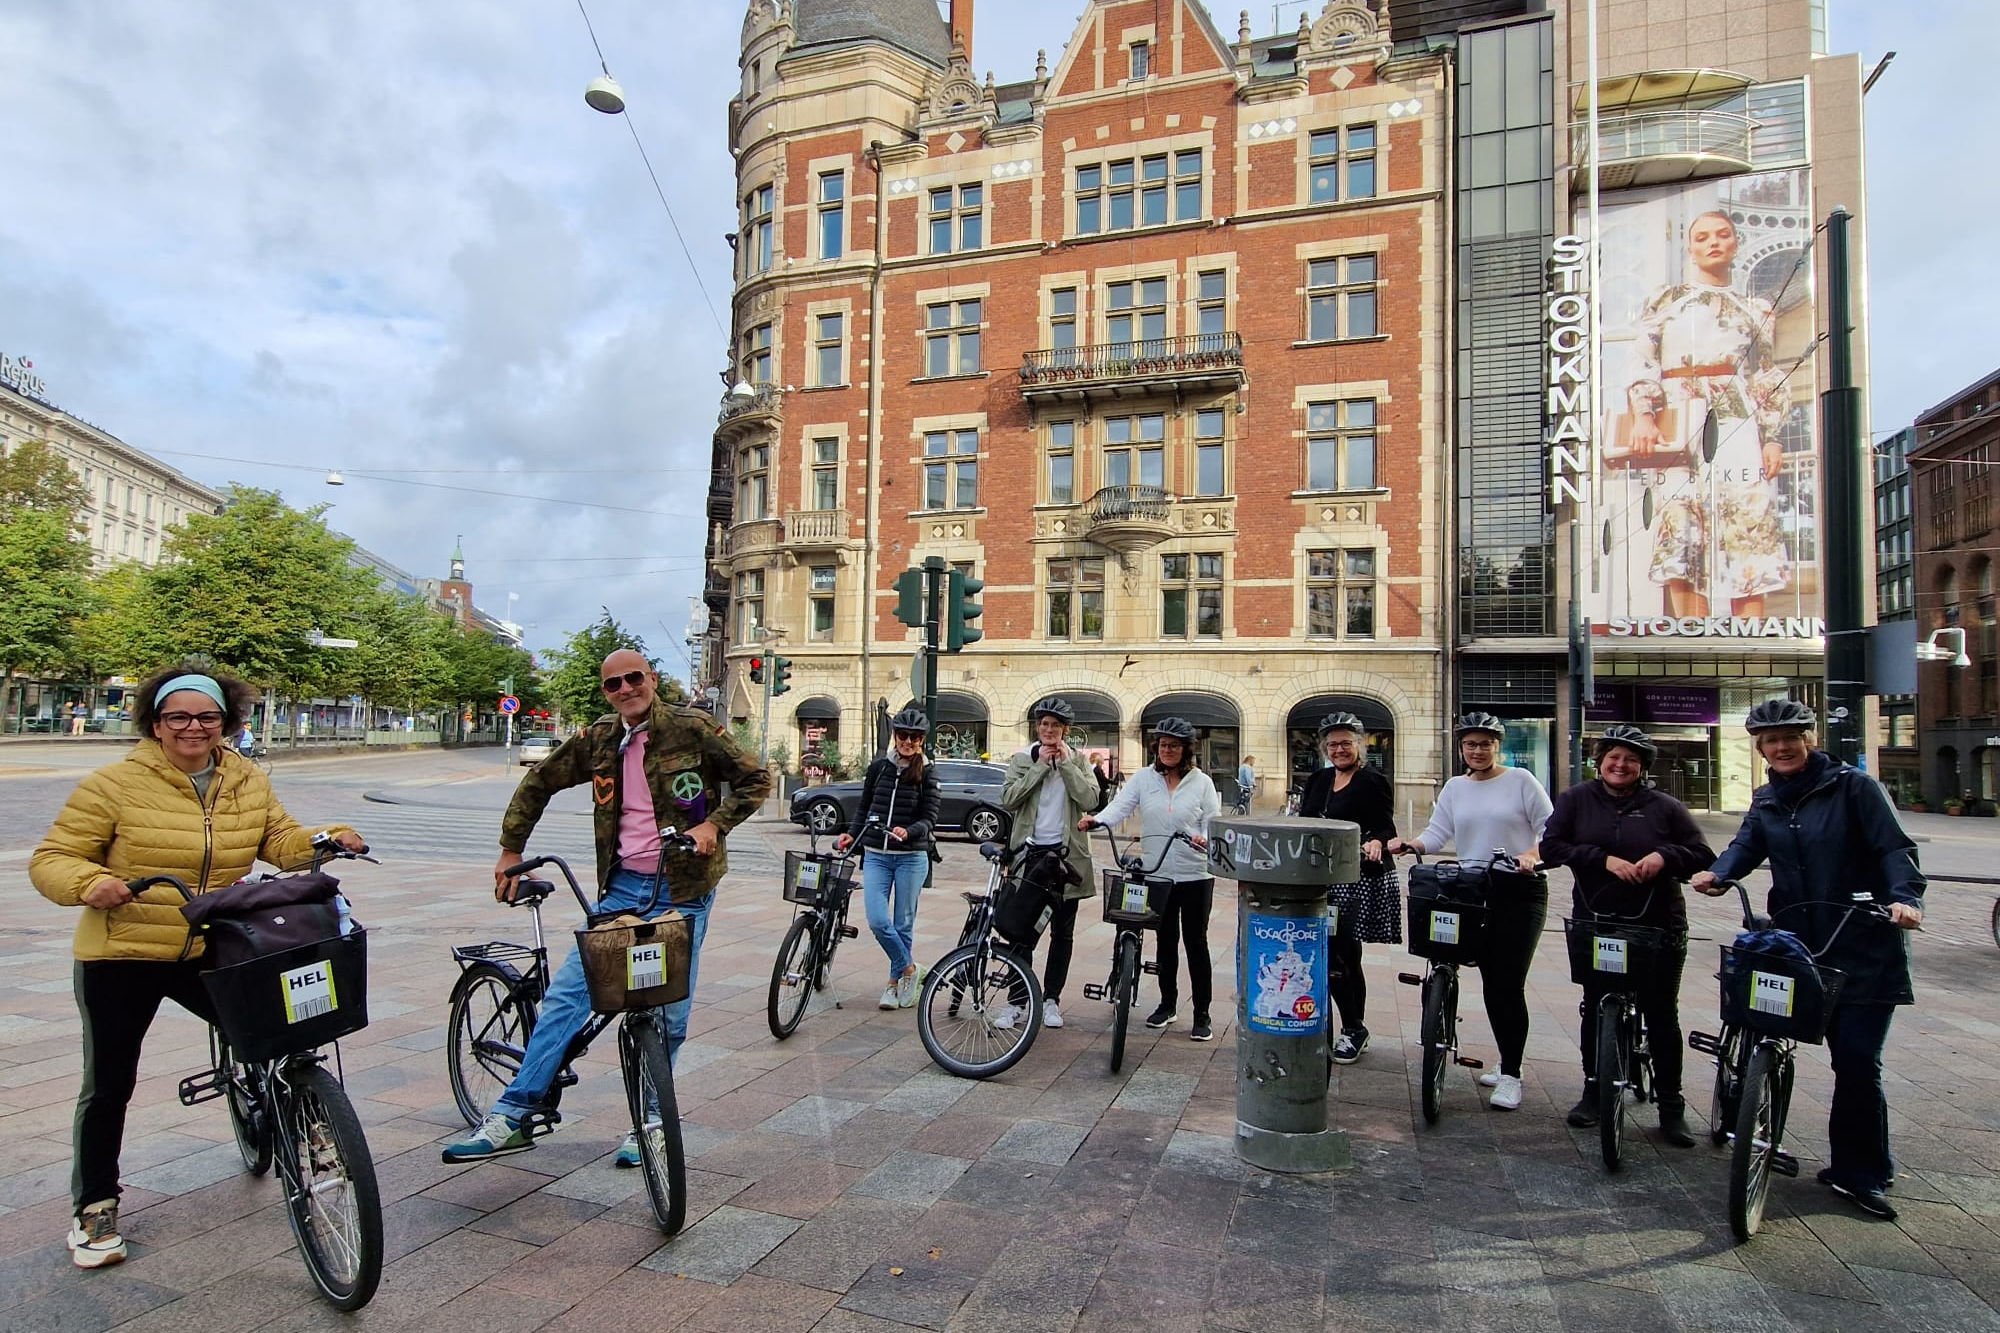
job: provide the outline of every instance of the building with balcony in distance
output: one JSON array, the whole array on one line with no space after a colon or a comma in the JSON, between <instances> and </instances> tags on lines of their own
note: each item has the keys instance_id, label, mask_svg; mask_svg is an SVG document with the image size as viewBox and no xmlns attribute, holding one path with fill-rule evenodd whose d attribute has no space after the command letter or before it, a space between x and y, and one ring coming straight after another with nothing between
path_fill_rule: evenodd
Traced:
<instances>
[{"instance_id":1,"label":"building with balcony in distance","mask_svg":"<svg viewBox=\"0 0 2000 1333\"><path fill-rule=\"evenodd\" d=\"M1890 434L1875 444L1873 478L1875 541L1875 591L1878 622L1911 621L1916 618L1913 499L1909 453L1916 440L1915 430L1908 427ZM1879 698L1875 742L1880 780L1900 804L1921 797L1921 755L1916 738L1917 711L1915 694L1885 694Z\"/></svg>"},{"instance_id":2,"label":"building with balcony in distance","mask_svg":"<svg viewBox=\"0 0 2000 1333\"><path fill-rule=\"evenodd\" d=\"M714 436L703 670L731 716L756 722L764 707L744 664L772 642L793 662L793 690L772 706L773 741L836 741L850 758L874 745L876 717L908 701L915 633L893 618L895 576L934 555L984 581L982 641L942 661L935 742L942 753L1006 756L1026 741L1029 705L1057 693L1076 707L1082 744L1134 769L1151 723L1178 714L1199 728L1198 758L1230 794L1239 758L1255 755L1269 804L1313 767L1316 721L1336 709L1360 713L1406 807L1425 808L1447 765L1449 686L1449 308L1453 64L1402 25L1403 1L1331 0L1292 31L1253 38L1247 14L1227 33L1194 0L1087 0L1073 30L1048 34L1061 56L1006 84L976 76L970 0L943 16L928 0L751 0L741 35L741 90L728 109L738 202L731 369ZM1536 196L1546 208L1549 174L1539 137Z\"/></svg>"},{"instance_id":3,"label":"building with balcony in distance","mask_svg":"<svg viewBox=\"0 0 2000 1333\"><path fill-rule=\"evenodd\" d=\"M1935 809L1952 800L1990 803L2000 796L2000 643L1996 643L1994 553L1994 468L2000 457L2000 370L1917 416L1907 456L1913 498L1915 614L1920 642L1939 630L1961 631L1947 638L1971 663L1962 667L1952 660L1921 661L1918 666L1916 745L1920 753L1921 795Z\"/></svg>"}]
</instances>

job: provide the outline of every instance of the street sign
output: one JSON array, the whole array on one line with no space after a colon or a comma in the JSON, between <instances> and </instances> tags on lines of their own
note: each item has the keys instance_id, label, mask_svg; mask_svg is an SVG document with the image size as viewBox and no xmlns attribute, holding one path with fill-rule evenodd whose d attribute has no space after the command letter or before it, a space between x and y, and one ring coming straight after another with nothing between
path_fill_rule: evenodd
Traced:
<instances>
[{"instance_id":1,"label":"street sign","mask_svg":"<svg viewBox=\"0 0 2000 1333\"><path fill-rule=\"evenodd\" d=\"M353 649L358 647L358 639L326 637L318 631L309 631L305 637L308 645L321 648L342 649Z\"/></svg>"},{"instance_id":2,"label":"street sign","mask_svg":"<svg viewBox=\"0 0 2000 1333\"><path fill-rule=\"evenodd\" d=\"M514 695L504 695L499 700L499 709L502 713L510 716L516 713L520 707L520 700Z\"/></svg>"}]
</instances>

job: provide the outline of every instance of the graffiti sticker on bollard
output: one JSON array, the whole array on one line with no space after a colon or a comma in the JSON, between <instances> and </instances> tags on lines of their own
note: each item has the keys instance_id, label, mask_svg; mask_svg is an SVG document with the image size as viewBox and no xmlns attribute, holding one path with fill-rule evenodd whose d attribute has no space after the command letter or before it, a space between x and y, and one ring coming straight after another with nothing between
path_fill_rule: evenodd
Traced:
<instances>
[{"instance_id":1,"label":"graffiti sticker on bollard","mask_svg":"<svg viewBox=\"0 0 2000 1333\"><path fill-rule=\"evenodd\" d=\"M1248 914L1247 967L1249 986L1246 1021L1257 1030L1277 1035L1298 1036L1319 1032L1324 1024L1328 987L1326 948L1327 919Z\"/></svg>"}]
</instances>

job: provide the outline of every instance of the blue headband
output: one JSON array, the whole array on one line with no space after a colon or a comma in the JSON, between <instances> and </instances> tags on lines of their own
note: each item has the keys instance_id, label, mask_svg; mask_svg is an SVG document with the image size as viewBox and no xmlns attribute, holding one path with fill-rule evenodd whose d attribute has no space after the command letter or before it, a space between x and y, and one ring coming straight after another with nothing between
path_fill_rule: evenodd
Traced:
<instances>
[{"instance_id":1,"label":"blue headband","mask_svg":"<svg viewBox=\"0 0 2000 1333\"><path fill-rule=\"evenodd\" d=\"M155 694L153 704L157 709L171 693L183 690L196 690L212 699L219 706L227 710L227 704L221 686L210 676L199 674L183 674L164 683Z\"/></svg>"}]
</instances>

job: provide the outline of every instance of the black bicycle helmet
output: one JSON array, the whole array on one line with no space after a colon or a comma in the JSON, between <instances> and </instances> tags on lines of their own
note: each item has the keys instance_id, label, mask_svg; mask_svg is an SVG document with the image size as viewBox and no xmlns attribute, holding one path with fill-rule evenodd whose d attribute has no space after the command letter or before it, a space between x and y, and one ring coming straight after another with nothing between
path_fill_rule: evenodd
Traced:
<instances>
[{"instance_id":1,"label":"black bicycle helmet","mask_svg":"<svg viewBox=\"0 0 2000 1333\"><path fill-rule=\"evenodd\" d=\"M1031 707L1029 719L1031 723L1037 722L1044 716L1051 716L1066 725L1073 724L1075 715L1073 707L1062 696L1052 695L1040 700Z\"/></svg>"},{"instance_id":2,"label":"black bicycle helmet","mask_svg":"<svg viewBox=\"0 0 2000 1333\"><path fill-rule=\"evenodd\" d=\"M919 708L913 706L902 710L892 717L890 723L893 732L911 732L928 735L930 729L930 723L924 712Z\"/></svg>"},{"instance_id":3,"label":"black bicycle helmet","mask_svg":"<svg viewBox=\"0 0 2000 1333\"><path fill-rule=\"evenodd\" d=\"M1639 728L1628 724L1618 724L1607 728L1598 742L1597 751L1600 759L1606 751L1615 746L1626 748L1634 752L1639 758L1643 766L1648 766L1657 758L1658 750L1656 743Z\"/></svg>"},{"instance_id":4,"label":"black bicycle helmet","mask_svg":"<svg viewBox=\"0 0 2000 1333\"><path fill-rule=\"evenodd\" d=\"M1367 727L1358 716L1350 712L1342 711L1324 716L1318 725L1317 735L1322 741L1330 732L1345 731L1360 735L1366 735Z\"/></svg>"},{"instance_id":5,"label":"black bicycle helmet","mask_svg":"<svg viewBox=\"0 0 2000 1333\"><path fill-rule=\"evenodd\" d=\"M1496 739L1504 739L1505 734L1503 725L1498 717L1488 712L1474 711L1461 716L1458 720L1455 729L1455 735L1460 738L1469 733L1477 732L1489 734Z\"/></svg>"},{"instance_id":6,"label":"black bicycle helmet","mask_svg":"<svg viewBox=\"0 0 2000 1333\"><path fill-rule=\"evenodd\" d=\"M1814 729L1817 717L1809 707L1791 698L1767 700L1754 706L1747 715L1744 723L1746 731L1754 735L1763 731L1783 728Z\"/></svg>"},{"instance_id":7,"label":"black bicycle helmet","mask_svg":"<svg viewBox=\"0 0 2000 1333\"><path fill-rule=\"evenodd\" d=\"M1196 729L1187 721L1178 717L1168 717L1160 720L1151 730L1155 740L1171 738L1179 740L1190 746L1196 741Z\"/></svg>"}]
</instances>

